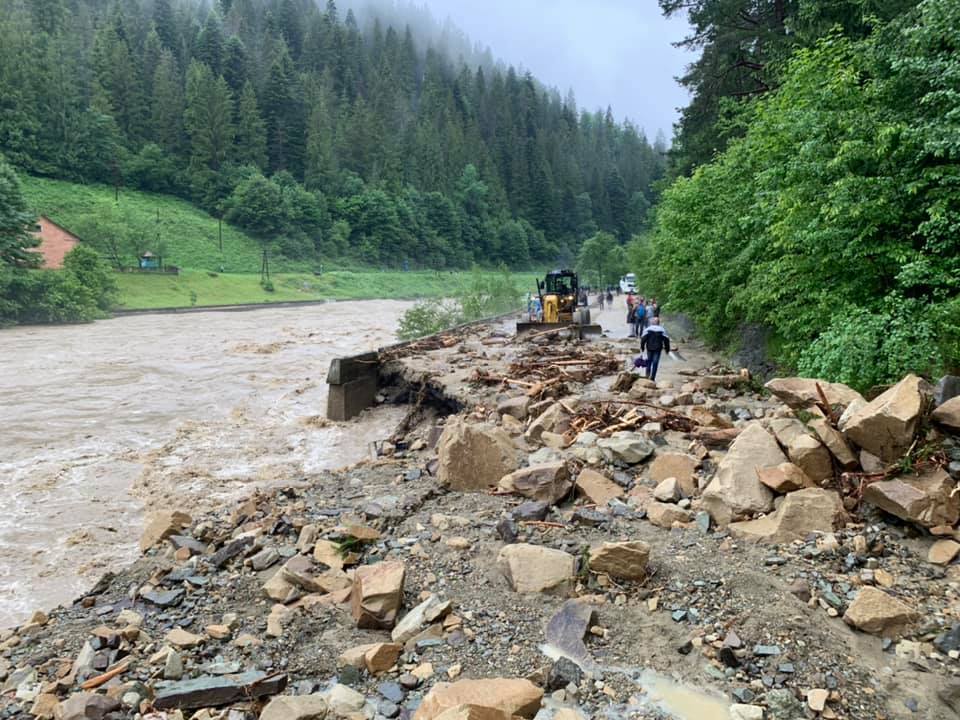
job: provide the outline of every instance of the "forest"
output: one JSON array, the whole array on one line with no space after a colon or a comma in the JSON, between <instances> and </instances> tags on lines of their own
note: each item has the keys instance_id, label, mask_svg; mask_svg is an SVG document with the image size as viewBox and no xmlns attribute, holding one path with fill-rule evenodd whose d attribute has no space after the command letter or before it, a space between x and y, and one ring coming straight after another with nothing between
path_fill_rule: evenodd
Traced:
<instances>
[{"instance_id":1,"label":"forest","mask_svg":"<svg viewBox=\"0 0 960 720\"><path fill-rule=\"evenodd\" d=\"M635 261L653 264L659 290L673 309L688 312L713 342L736 344L745 322L769 331L769 351L775 360L808 376L830 378L865 390L913 371L931 376L960 368L960 4L954 0L792 0L660 0L665 13L687 13L693 31L687 43L703 50L683 80L693 95L677 127L669 174L676 179L663 193L651 237L633 247Z\"/></svg>"},{"instance_id":2,"label":"forest","mask_svg":"<svg viewBox=\"0 0 960 720\"><path fill-rule=\"evenodd\" d=\"M657 184L666 171L666 142L651 143L634 124L616 122L611 111L581 111L574 97L543 86L534 77L495 63L489 53L452 54L466 42L444 44L400 22L401 11L360 24L351 9L343 13L332 0L322 7L311 0L0 0L0 151L18 172L84 183L99 183L180 196L254 235L272 253L314 264L341 258L376 267L454 268L503 263L516 267L573 260L583 240L603 230L625 243L646 227Z\"/></svg>"}]
</instances>

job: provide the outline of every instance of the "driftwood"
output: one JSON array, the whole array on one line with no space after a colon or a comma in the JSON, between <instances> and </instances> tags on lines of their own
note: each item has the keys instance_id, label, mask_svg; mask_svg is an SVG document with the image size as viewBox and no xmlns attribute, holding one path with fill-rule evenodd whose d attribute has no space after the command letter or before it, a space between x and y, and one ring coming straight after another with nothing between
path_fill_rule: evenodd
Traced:
<instances>
[{"instance_id":1,"label":"driftwood","mask_svg":"<svg viewBox=\"0 0 960 720\"><path fill-rule=\"evenodd\" d=\"M130 666L131 662L128 660L119 664L113 668L100 675L93 677L82 683L81 688L85 690L95 689L127 671Z\"/></svg>"}]
</instances>

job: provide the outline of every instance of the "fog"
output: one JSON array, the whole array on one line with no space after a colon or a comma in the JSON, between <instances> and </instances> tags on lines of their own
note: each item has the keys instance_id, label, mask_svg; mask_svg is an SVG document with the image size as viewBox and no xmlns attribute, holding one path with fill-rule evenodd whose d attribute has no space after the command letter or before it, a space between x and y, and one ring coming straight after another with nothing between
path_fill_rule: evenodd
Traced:
<instances>
[{"instance_id":1,"label":"fog","mask_svg":"<svg viewBox=\"0 0 960 720\"><path fill-rule=\"evenodd\" d=\"M491 58L529 71L540 81L564 94L572 89L580 107L590 110L612 108L615 118L632 120L653 139L659 131L669 138L680 107L687 103L687 92L674 80L694 58L671 44L683 38L688 28L683 19L664 19L655 0L550 0L425 0L414 5L395 5L389 0L340 0L340 8L353 7L364 17L372 3L378 6L378 14L388 20L400 17L418 27L418 37L432 37L436 44L444 44L455 57L466 53L471 63ZM492 54L484 58L487 47Z\"/></svg>"}]
</instances>

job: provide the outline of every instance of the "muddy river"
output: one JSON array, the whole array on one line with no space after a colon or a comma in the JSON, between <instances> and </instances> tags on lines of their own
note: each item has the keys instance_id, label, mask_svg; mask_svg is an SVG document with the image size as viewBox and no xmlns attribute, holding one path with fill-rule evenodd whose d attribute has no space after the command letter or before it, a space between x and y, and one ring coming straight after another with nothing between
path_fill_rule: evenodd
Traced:
<instances>
[{"instance_id":1,"label":"muddy river","mask_svg":"<svg viewBox=\"0 0 960 720\"><path fill-rule=\"evenodd\" d=\"M330 358L370 350L391 342L400 316L409 303L378 301L252 311L123 317L84 326L0 329L0 629L24 620L33 610L71 601L110 567L135 559L145 511L155 507L176 507L196 511L231 502L258 486L286 483L321 470L352 464L367 456L370 442L388 437L404 412L400 408L381 409L345 426L328 427L323 419L327 392L325 378Z\"/></svg>"}]
</instances>

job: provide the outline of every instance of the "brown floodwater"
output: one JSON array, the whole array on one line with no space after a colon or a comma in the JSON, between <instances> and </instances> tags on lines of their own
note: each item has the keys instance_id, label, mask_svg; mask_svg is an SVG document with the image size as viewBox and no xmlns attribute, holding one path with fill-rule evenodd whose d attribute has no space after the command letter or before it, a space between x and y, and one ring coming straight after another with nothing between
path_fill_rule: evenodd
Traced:
<instances>
[{"instance_id":1,"label":"brown floodwater","mask_svg":"<svg viewBox=\"0 0 960 720\"><path fill-rule=\"evenodd\" d=\"M368 351L391 342L401 314L410 304L388 300L237 312L131 316L75 326L31 327L0 330L0 629L25 620L33 610L68 602L90 587L106 569L134 560L146 510L175 506L195 513L235 501L255 488L295 481L311 473L352 464L368 456L370 442L388 437L404 414L401 408L383 408L345 425L329 425L323 420L327 393L325 376L332 357Z\"/></svg>"}]
</instances>

